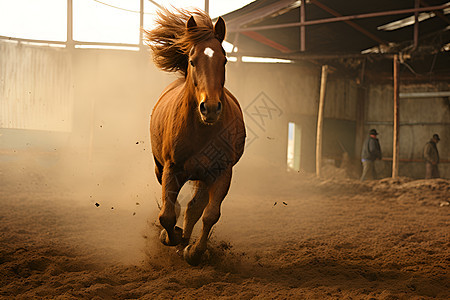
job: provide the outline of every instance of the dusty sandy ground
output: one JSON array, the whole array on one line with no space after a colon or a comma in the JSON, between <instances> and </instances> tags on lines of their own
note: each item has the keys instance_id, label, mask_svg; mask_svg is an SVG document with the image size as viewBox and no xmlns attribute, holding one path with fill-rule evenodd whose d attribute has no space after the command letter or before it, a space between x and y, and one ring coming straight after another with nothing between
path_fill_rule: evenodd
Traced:
<instances>
[{"instance_id":1,"label":"dusty sandy ground","mask_svg":"<svg viewBox=\"0 0 450 300\"><path fill-rule=\"evenodd\" d=\"M176 254L174 249L160 245L156 237L159 230L155 224L157 209L152 193L99 196L94 190L103 183L93 180L90 188L57 184L54 176L38 167L21 167L12 162L0 164L0 297L24 299L46 298L59 299L356 299L450 299L450 233L449 220L450 180L433 180L387 179L365 183L331 176L320 180L309 174L266 173L261 170L238 170L231 191L223 205L222 217L213 232L209 249L199 267L191 267ZM113 197L121 197L125 202L115 201ZM267 174L257 178L253 174Z\"/></svg>"}]
</instances>

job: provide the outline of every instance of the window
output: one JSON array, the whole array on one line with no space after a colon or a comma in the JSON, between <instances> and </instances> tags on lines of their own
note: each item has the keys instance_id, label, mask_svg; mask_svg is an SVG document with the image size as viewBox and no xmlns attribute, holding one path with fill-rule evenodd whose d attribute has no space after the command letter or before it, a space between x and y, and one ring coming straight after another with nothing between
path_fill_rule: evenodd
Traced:
<instances>
[{"instance_id":1,"label":"window","mask_svg":"<svg viewBox=\"0 0 450 300\"><path fill-rule=\"evenodd\" d=\"M94 0L73 0L73 39L77 41L92 42L105 42L114 43L139 44L140 8L140 0L130 0L126 1L120 0L104 0L100 1Z\"/></svg>"},{"instance_id":2,"label":"window","mask_svg":"<svg viewBox=\"0 0 450 300\"><path fill-rule=\"evenodd\" d=\"M67 1L57 0L4 0L0 0L0 35L4 36L30 39L56 41L66 41L67 33Z\"/></svg>"},{"instance_id":3,"label":"window","mask_svg":"<svg viewBox=\"0 0 450 300\"><path fill-rule=\"evenodd\" d=\"M73 0L73 39L80 42L105 43L139 44L140 28L140 0ZM0 0L0 36L50 41L56 41L63 42L67 40L67 0ZM205 0L144 0L144 29L151 29L154 25L154 20L158 6L173 7L189 9L196 8L205 9ZM252 2L252 0L209 0L210 14L212 18L228 13Z\"/></svg>"}]
</instances>

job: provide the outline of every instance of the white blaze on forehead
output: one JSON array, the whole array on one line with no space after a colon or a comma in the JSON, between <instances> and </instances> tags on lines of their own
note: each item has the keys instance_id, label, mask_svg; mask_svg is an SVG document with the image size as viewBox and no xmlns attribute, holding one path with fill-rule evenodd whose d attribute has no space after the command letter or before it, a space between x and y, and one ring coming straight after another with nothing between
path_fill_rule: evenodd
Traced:
<instances>
[{"instance_id":1,"label":"white blaze on forehead","mask_svg":"<svg viewBox=\"0 0 450 300\"><path fill-rule=\"evenodd\" d=\"M207 47L206 49L205 47L204 53L205 55L211 58L212 58L214 54L214 50L210 49L212 48Z\"/></svg>"}]
</instances>

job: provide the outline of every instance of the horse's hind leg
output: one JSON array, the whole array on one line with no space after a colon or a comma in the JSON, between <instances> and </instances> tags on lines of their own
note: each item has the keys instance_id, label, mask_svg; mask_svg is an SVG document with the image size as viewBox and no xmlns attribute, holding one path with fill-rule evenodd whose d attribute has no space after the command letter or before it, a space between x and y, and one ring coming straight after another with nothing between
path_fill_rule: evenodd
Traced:
<instances>
[{"instance_id":1,"label":"horse's hind leg","mask_svg":"<svg viewBox=\"0 0 450 300\"><path fill-rule=\"evenodd\" d=\"M160 237L162 243L166 245L173 246L177 245L181 242L182 232L181 228L175 227L177 216L176 218L175 204L180 190L185 181L180 175L175 173L170 166L165 166L162 175L162 207L159 216L160 223L164 229L162 231Z\"/></svg>"},{"instance_id":2,"label":"horse's hind leg","mask_svg":"<svg viewBox=\"0 0 450 300\"><path fill-rule=\"evenodd\" d=\"M184 219L183 232L183 237L181 245L183 248L188 245L194 227L197 222L203 213L203 211L208 203L208 190L206 184L197 180L195 188L195 193L191 201L188 203Z\"/></svg>"},{"instance_id":3,"label":"horse's hind leg","mask_svg":"<svg viewBox=\"0 0 450 300\"><path fill-rule=\"evenodd\" d=\"M220 218L220 210L222 201L228 192L231 180L231 167L223 172L219 178L208 188L209 200L204 210L202 219L203 223L203 226L200 238L195 244L187 246L184 250L184 259L190 264L195 266L199 264L202 256L207 247L207 242L209 234L213 226Z\"/></svg>"}]
</instances>

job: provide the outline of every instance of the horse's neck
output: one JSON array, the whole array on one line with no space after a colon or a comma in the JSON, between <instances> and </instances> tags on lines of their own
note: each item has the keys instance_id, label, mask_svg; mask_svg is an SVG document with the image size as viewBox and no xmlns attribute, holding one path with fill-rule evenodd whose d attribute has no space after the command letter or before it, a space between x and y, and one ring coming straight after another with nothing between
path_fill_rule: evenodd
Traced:
<instances>
[{"instance_id":1,"label":"horse's neck","mask_svg":"<svg viewBox=\"0 0 450 300\"><path fill-rule=\"evenodd\" d=\"M182 105L186 110L187 116L191 117L193 110L196 105L196 102L195 95L192 89L189 87L187 82L185 82L182 89L180 96L180 105Z\"/></svg>"}]
</instances>

